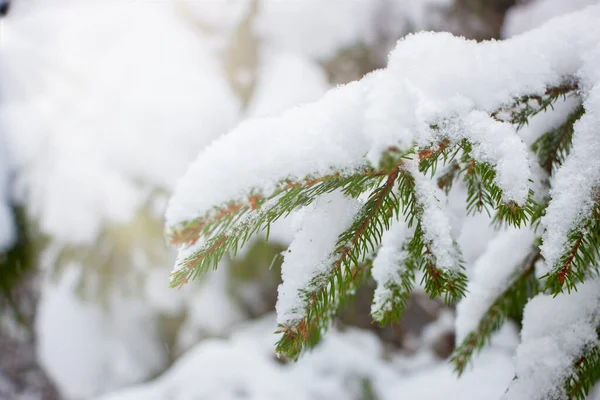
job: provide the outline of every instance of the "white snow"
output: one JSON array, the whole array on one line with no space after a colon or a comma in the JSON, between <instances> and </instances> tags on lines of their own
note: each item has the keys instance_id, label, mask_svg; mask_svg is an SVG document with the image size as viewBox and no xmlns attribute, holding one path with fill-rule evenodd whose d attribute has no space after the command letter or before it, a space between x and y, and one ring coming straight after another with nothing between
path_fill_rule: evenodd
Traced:
<instances>
[{"instance_id":1,"label":"white snow","mask_svg":"<svg viewBox=\"0 0 600 400\"><path fill-rule=\"evenodd\" d=\"M394 145L406 150L420 134L430 138L429 124L448 118L460 119L471 125L480 140L479 157L497 160L500 171L498 178L507 198L521 203L529 188L524 184L528 169L525 145L507 125L481 118L517 97L532 93L543 94L548 86L561 84L565 77L574 76L584 65L586 52L595 47L600 35L596 21L600 8L594 7L553 21L539 29L503 42L476 43L446 34L423 33L409 36L400 42L391 54L388 67L367 76L360 81L332 90L320 101L287 111L279 116L248 121L215 142L200 155L178 187L167 212L167 222L170 226L203 215L210 207L242 196L252 188L266 188L283 178L301 178L307 175L329 172L333 169L348 169L364 163L363 155L368 152L370 161L375 164L383 150ZM497 136L483 134L484 127L507 137L499 149Z\"/></svg>"},{"instance_id":2,"label":"white snow","mask_svg":"<svg viewBox=\"0 0 600 400\"><path fill-rule=\"evenodd\" d=\"M565 250L569 233L576 228L583 229L579 225L589 217L594 203L598 201L596 192L600 186L600 135L598 135L598 127L600 123L600 82L597 83L584 98L584 106L586 113L575 123L571 154L556 174L552 182L551 194L551 201L541 222L545 229L541 249L545 261L551 269L555 268ZM596 46L596 59L600 62L600 46ZM600 77L597 71L589 71L596 74L592 77L596 79Z\"/></svg>"},{"instance_id":3,"label":"white snow","mask_svg":"<svg viewBox=\"0 0 600 400\"><path fill-rule=\"evenodd\" d=\"M450 222L445 210L445 204L440 199L446 200L443 193L435 184L432 180L419 171L417 159L405 163L409 172L415 180L415 188L414 186L416 200L422 211L421 218L421 228L423 231L423 242L428 245L437 268L444 271L452 273L459 272L460 256L452 235Z\"/></svg>"},{"instance_id":4,"label":"white snow","mask_svg":"<svg viewBox=\"0 0 600 400\"><path fill-rule=\"evenodd\" d=\"M542 113L536 115L529 119L527 124L522 127L518 132L519 136L521 137L528 147L546 133L560 126L566 121L570 114L574 112L581 103L581 99L577 96L569 96L565 99L559 98L553 105L552 112Z\"/></svg>"},{"instance_id":5,"label":"white snow","mask_svg":"<svg viewBox=\"0 0 600 400\"><path fill-rule=\"evenodd\" d=\"M582 351L591 345L598 345L598 335L596 331L600 323L599 303L600 299L600 286L597 279L578 285L578 291L556 296L548 295L539 295L530 301L525 308L521 335L522 342L517 349L515 362L517 379L512 382L507 393L503 398L507 400L559 398L566 398L563 387L556 382L562 382L573 370L573 365L583 355Z\"/></svg>"},{"instance_id":6,"label":"white snow","mask_svg":"<svg viewBox=\"0 0 600 400\"><path fill-rule=\"evenodd\" d=\"M472 275L469 280L466 297L460 301L457 307L456 330L456 342L460 343L466 338L468 334L475 331L481 319L497 298L513 283L510 278L516 273L520 272L520 268L534 247L535 234L528 228L519 229L507 228L507 230L499 233L487 246L484 252L477 260L474 266Z\"/></svg>"},{"instance_id":7,"label":"white snow","mask_svg":"<svg viewBox=\"0 0 600 400\"><path fill-rule=\"evenodd\" d=\"M302 179L311 174L317 175L331 173L333 166L351 170L365 164L361 157L366 146L365 138L361 137L361 113L348 113L362 107L364 96L362 87L358 82L334 89L317 102L293 108L276 117L251 119L240 124L237 128L215 141L202 152L191 166L184 178L179 181L175 194L171 199L166 215L168 225L173 225L202 215L212 207L228 200L246 197L252 188L272 189L275 183L285 178Z\"/></svg>"},{"instance_id":8,"label":"white snow","mask_svg":"<svg viewBox=\"0 0 600 400\"><path fill-rule=\"evenodd\" d=\"M373 302L371 308L371 312L374 317L382 313L391 311L393 292L389 286L392 285L402 287L402 275L406 270L404 263L409 253L403 248L412 236L412 230L401 220L394 219L389 230L383 233L380 247L374 260L371 270L371 274L377 285L373 297Z\"/></svg>"},{"instance_id":9,"label":"white snow","mask_svg":"<svg viewBox=\"0 0 600 400\"><path fill-rule=\"evenodd\" d=\"M496 166L496 182L503 191L503 200L524 204L530 188L531 169L530 151L513 126L490 117L494 111L525 95L545 93L548 87L560 85L568 78L579 78L586 114L576 125L572 156L556 176L551 193L552 200L542 224L546 229L542 251L547 262L555 261L564 247L565 234L589 212L592 190L600 178L600 140L592 127L599 125L598 56L600 5L552 21L540 28L505 41L477 43L443 33L423 33L411 35L400 41L390 55L388 66L356 82L330 90L321 100L286 111L279 115L249 120L214 142L202 153L179 184L167 210L167 225L173 227L184 221L203 216L211 207L242 198L257 189L267 195L278 181L340 171L347 173L367 163L376 166L382 153L392 145L406 152L415 144L426 145L445 137L455 141L466 138L474 144L473 157ZM328 225L324 215L312 223L313 229L300 232L291 246L295 256L286 260L278 310L278 322L301 319L304 309L297 295L321 269L340 229ZM415 177L418 202L423 209L423 231L437 264L442 269L455 272L460 256L453 240L452 223L441 200L445 198L431 180L420 173L414 161L410 171ZM466 303L459 334L462 338L476 326L477 320L507 284L508 279L531 242L524 230L517 250L497 269L497 261L490 263L487 252L476 266L473 298ZM505 237L501 236L494 244L505 250ZM477 270L486 270L489 276L479 279ZM324 234L331 234L325 240L318 239ZM430 129L434 123L440 129Z\"/></svg>"},{"instance_id":10,"label":"white snow","mask_svg":"<svg viewBox=\"0 0 600 400\"><path fill-rule=\"evenodd\" d=\"M320 197L303 211L301 226L285 254L282 269L282 276L283 282L278 288L277 315L278 324L289 325L297 324L305 316L306 310L306 304L302 301L301 290L310 289L310 284L313 278L331 270L334 260L333 255L339 235L351 225L362 204L357 200L349 198L338 192L334 192Z\"/></svg>"},{"instance_id":11,"label":"white snow","mask_svg":"<svg viewBox=\"0 0 600 400\"><path fill-rule=\"evenodd\" d=\"M441 22L435 8L453 6L450 0L259 0L251 24L258 46L256 71L242 70L241 78L256 85L243 111L228 82L240 77L225 76L221 51L253 7L250 0L219 1L14 0L9 16L0 22L0 134L11 157L0 154L0 250L10 242L10 174L16 173L16 196L51 244L96 246L98 237L114 224L129 224L157 191L168 194L177 188L168 210L169 225L202 216L210 207L245 196L253 187L268 193L279 180L341 171L347 174L369 162L375 164L390 145L404 150L436 140L429 125L446 123L444 134L456 140L466 137L475 142L475 157L498 167L497 181L506 200L525 201L530 179L539 180L534 158L526 149L541 134L562 122L580 98L557 102L554 112L536 117L520 131L489 116L498 108L525 94L539 94L571 77L579 78L587 116L577 124L572 157L553 183L552 204L544 221L544 256L551 261L559 258L567 232L586 217L600 175L598 134L600 106L599 7L590 8L504 42L477 43L445 34L421 33L400 40L386 68L329 93L324 65L343 50L365 46L378 53L380 43L411 29L429 28ZM354 330L330 332L320 347L296 364L281 366L272 353L276 323L302 316L298 295L314 275L323 270L340 231L351 223L360 203L335 193L318 200L304 211L284 268L277 317L251 324L228 339L203 341L160 378L103 399L186 399L190 398L323 399L353 398L361 394L361 379L369 377L380 399L488 399L500 398L516 373L511 356L516 335L508 323L461 379L431 355L397 356L397 364L384 362L389 356L374 335ZM60 265L62 277L54 284L45 276L36 330L41 363L68 398L88 398L151 378L165 367L167 350L158 333L159 315L182 319L173 351L185 350L205 335L225 336L244 315L228 295L227 265L198 285L167 293L166 270L150 270L143 249L135 249L134 267L148 273L141 292L127 299L108 291L108 308L77 298L77 271L94 265ZM425 206L426 234L445 268L457 257L451 238L457 237L469 271L474 266L469 296L458 306L458 338L471 331L496 294L500 293L534 239L528 230L490 231L487 216L465 217L463 199L460 212L448 208L444 196L423 177L419 190ZM541 296L531 301L526 311L523 340L516 357L518 381L514 382L507 398L532 398L562 378L582 345L596 341L598 286L590 281L571 298ZM591 0L539 0L515 7L508 15L504 35L512 36L564 12L599 3ZM375 304L386 299L385 282L399 278L403 254L398 246L409 232L400 222L386 235L372 271L378 283ZM254 118L225 135L242 116ZM464 188L457 182L450 197L464 195ZM174 185L201 150L185 179ZM428 327L422 341L427 342L436 328ZM450 318L445 313L440 324L447 330Z\"/></svg>"},{"instance_id":12,"label":"white snow","mask_svg":"<svg viewBox=\"0 0 600 400\"><path fill-rule=\"evenodd\" d=\"M524 204L528 196L530 176L528 158L528 149L522 140L515 134L516 130L514 126L508 123L497 121L484 112L474 110L457 123L450 121L441 124L441 130L452 142L457 142L464 138L469 140L474 146L471 155L476 161L489 164L495 167L496 174L495 181L499 188L503 190L503 201L513 201L520 205Z\"/></svg>"}]
</instances>

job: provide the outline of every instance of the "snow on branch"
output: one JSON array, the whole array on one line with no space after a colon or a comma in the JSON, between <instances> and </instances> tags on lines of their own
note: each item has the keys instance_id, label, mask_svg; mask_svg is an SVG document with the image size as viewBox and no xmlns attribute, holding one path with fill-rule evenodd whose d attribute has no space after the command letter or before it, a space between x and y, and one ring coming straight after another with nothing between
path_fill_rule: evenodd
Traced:
<instances>
[{"instance_id":1,"label":"snow on branch","mask_svg":"<svg viewBox=\"0 0 600 400\"><path fill-rule=\"evenodd\" d=\"M534 271L535 264L539 259L539 251L536 246L534 232L528 228L520 229L509 228L491 241L486 250L478 259L474 267L474 274L467 288L469 295L459 303L457 308L456 335L457 346L451 360L459 374L463 372L475 352L481 349L490 339L490 335L499 329L511 313L519 313L529 298L537 292Z\"/></svg>"},{"instance_id":2,"label":"snow on branch","mask_svg":"<svg viewBox=\"0 0 600 400\"><path fill-rule=\"evenodd\" d=\"M600 318L600 290L599 281L592 280L578 286L578 291L570 294L560 294L555 297L551 295L540 295L529 302L524 311L522 338L522 342L517 349L516 360L516 377L503 399L514 399L585 398L580 392L588 392L595 381L600 365L598 357ZM588 356L595 360L594 374L585 375Z\"/></svg>"},{"instance_id":3,"label":"snow on branch","mask_svg":"<svg viewBox=\"0 0 600 400\"><path fill-rule=\"evenodd\" d=\"M383 234L380 248L375 259L373 260L372 275L377 284L371 309L371 313L376 320L381 323L389 320L387 318L398 319L405 307L414 285L415 275L415 267L408 262L409 256L407 245L413 234L404 221L393 220L390 229Z\"/></svg>"},{"instance_id":4,"label":"snow on branch","mask_svg":"<svg viewBox=\"0 0 600 400\"><path fill-rule=\"evenodd\" d=\"M320 100L271 117L248 120L204 149L182 178L167 210L167 236L181 251L172 279L175 288L216 266L230 252L235 254L253 235L300 208L306 213L303 227L297 232L285 261L278 305L280 340L276 350L294 360L305 349L315 345L342 305L371 270L378 284L372 312L377 320L384 323L399 317L418 270L422 271L425 291L450 303L466 295L467 277L446 209L446 195L461 179L468 213L487 211L499 229L515 229L503 232L479 261L469 297L462 307L468 320L458 332L463 342L453 357L459 372L515 307L520 308L538 291L538 262L542 257L550 270L542 281L553 295L589 280L598 264L600 243L600 52L600 5L552 21L538 29L505 41L474 42L443 33L423 33L406 36L390 54L388 66L353 83L333 89ZM554 103L575 96L572 114L556 119L565 122L523 140L520 129L537 116L553 113ZM588 350L591 336L569 348L568 363ZM549 297L531 302L553 308ZM535 228L543 227L542 247ZM550 343L546 351L560 344Z\"/></svg>"},{"instance_id":5,"label":"snow on branch","mask_svg":"<svg viewBox=\"0 0 600 400\"><path fill-rule=\"evenodd\" d=\"M600 258L599 252L600 236L600 136L597 131L600 124L600 84L596 84L584 99L583 107L586 111L573 126L574 131L570 153L552 181L551 200L541 223L545 230L543 236L542 254L550 268L547 281L548 286L554 293L561 292L564 285L569 291L574 288L576 283L584 280L590 266L595 266ZM600 63L600 55L595 57Z\"/></svg>"},{"instance_id":6,"label":"snow on branch","mask_svg":"<svg viewBox=\"0 0 600 400\"><path fill-rule=\"evenodd\" d=\"M429 138L428 125L444 118L468 119L474 110L492 113L524 96L542 96L551 87L560 87L567 78L576 78L584 53L597 44L595 24L598 12L597 7L574 15L555 20L541 28L506 41L477 43L444 33L423 33L411 35L400 41L391 55L388 67L367 76L360 81L334 89L318 102L294 108L278 116L247 121L205 149L180 182L167 210L167 225L174 226L202 215L214 206L245 197L253 190L269 191L280 181L286 179L302 179L307 176L327 174L334 170L351 170L366 164L365 154L373 155L369 159L374 167L384 151L392 145L407 152L424 131ZM495 148L493 141L488 143L487 148ZM519 185L514 192L523 195Z\"/></svg>"}]
</instances>

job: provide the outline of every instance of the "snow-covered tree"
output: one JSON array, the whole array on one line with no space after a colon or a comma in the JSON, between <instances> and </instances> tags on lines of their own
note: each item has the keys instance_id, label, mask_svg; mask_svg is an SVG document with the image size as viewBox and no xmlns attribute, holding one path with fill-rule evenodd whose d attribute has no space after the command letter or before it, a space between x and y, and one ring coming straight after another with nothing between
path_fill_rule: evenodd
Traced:
<instances>
[{"instance_id":1,"label":"snow-covered tree","mask_svg":"<svg viewBox=\"0 0 600 400\"><path fill-rule=\"evenodd\" d=\"M442 297L448 304L458 302L457 347L451 359L459 375L508 318L522 318L521 342L516 351L516 375L504 397L508 399L584 398L600 375L600 307L598 269L600 258L600 69L600 5L549 22L542 27L504 41L475 42L445 34L424 33L406 36L390 54L387 67L350 84L330 90L321 100L272 116L248 120L204 149L179 184L167 210L167 235L180 250L171 283L176 288L218 266L225 254L236 253L259 231L268 231L275 221L293 215L296 220L296 234L284 257L277 309L280 338L276 351L292 360L318 343L340 309L369 275L378 283L372 306L372 317L382 325L401 318L408 296L419 283L431 297ZM464 239L474 232L492 238L482 249L478 241Z\"/></svg>"}]
</instances>

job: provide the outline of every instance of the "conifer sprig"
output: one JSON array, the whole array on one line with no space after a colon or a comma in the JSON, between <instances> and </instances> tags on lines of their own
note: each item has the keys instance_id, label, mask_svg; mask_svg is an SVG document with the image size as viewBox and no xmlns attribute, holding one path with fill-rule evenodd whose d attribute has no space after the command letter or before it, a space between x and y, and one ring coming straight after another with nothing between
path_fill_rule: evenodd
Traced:
<instances>
[{"instance_id":1,"label":"conifer sprig","mask_svg":"<svg viewBox=\"0 0 600 400\"><path fill-rule=\"evenodd\" d=\"M577 95L579 88L577 82L567 82L559 86L549 88L543 95L530 95L514 99L508 106L504 107L492 114L493 117L502 120L507 120L511 123L517 125L517 130L529 123L530 118L540 113L545 112L549 109L553 109L553 104L561 98L565 99L569 96Z\"/></svg>"},{"instance_id":2,"label":"conifer sprig","mask_svg":"<svg viewBox=\"0 0 600 400\"><path fill-rule=\"evenodd\" d=\"M205 216L188 221L171 228L167 236L170 243L177 246L194 244L199 237L208 237L227 230L237 223L243 215L260 210L266 201L281 198L278 202L287 204L288 208L296 206L293 201L298 200L299 206L306 205L302 202L310 202L320 195L340 189L354 198L370 188L364 186L371 180L386 175L366 167L357 172L348 174L336 173L314 177L308 177L300 181L284 180L278 184L276 189L267 197L256 191L243 201L232 201L223 206L217 206L207 212Z\"/></svg>"},{"instance_id":3,"label":"conifer sprig","mask_svg":"<svg viewBox=\"0 0 600 400\"><path fill-rule=\"evenodd\" d=\"M570 153L572 139L574 131L574 124L585 112L581 105L572 112L564 123L558 127L544 134L532 144L532 149L536 154L540 164L549 175L554 173L564 162Z\"/></svg>"},{"instance_id":4,"label":"conifer sprig","mask_svg":"<svg viewBox=\"0 0 600 400\"><path fill-rule=\"evenodd\" d=\"M469 215L485 211L493 220L494 224L498 226L504 224L517 227L527 224L533 214L536 204L533 198L534 193L530 190L525 206L520 206L514 202L505 202L502 198L502 191L495 183L496 172L490 164L475 160L471 155L474 145L465 139L454 143L445 138L436 146L432 145L433 150L425 149L418 152L419 160L419 169L423 172L429 172L433 178L439 163L446 168L438 179L438 187L448 193L452 187L453 183L458 177L462 177L467 187L467 211Z\"/></svg>"},{"instance_id":5,"label":"conifer sprig","mask_svg":"<svg viewBox=\"0 0 600 400\"><path fill-rule=\"evenodd\" d=\"M564 386L566 390L569 399L583 400L587 399L593 387L600 378L600 327L597 331L599 341L591 344L585 348L581 357L576 360L573 366L572 372L566 381Z\"/></svg>"},{"instance_id":6,"label":"conifer sprig","mask_svg":"<svg viewBox=\"0 0 600 400\"><path fill-rule=\"evenodd\" d=\"M378 309L372 311L372 317L382 326L384 326L399 321L404 313L407 304L415 284L415 273L419 268L413 257L408 257L403 263L399 277L400 282L391 281L385 282L385 288L391 292L391 295L382 303ZM406 244L402 250L408 252Z\"/></svg>"},{"instance_id":7,"label":"conifer sprig","mask_svg":"<svg viewBox=\"0 0 600 400\"><path fill-rule=\"evenodd\" d=\"M338 190L351 197L355 197L375 186L385 175L369 169L365 169L357 173L348 176L337 174L308 179L298 183L287 181L282 182L277 190L267 200L257 195L251 196L246 204L231 204L223 208L214 209L205 217L180 226L171 232L172 241L183 241L193 244L199 237L206 238L206 242L179 263L177 271L172 274L171 287L178 287L206 272L212 268L216 268L220 260L229 252L235 254L253 235L262 230L268 230L272 223L295 210L308 205L318 196Z\"/></svg>"},{"instance_id":8,"label":"conifer sprig","mask_svg":"<svg viewBox=\"0 0 600 400\"><path fill-rule=\"evenodd\" d=\"M591 275L598 273L598 267L600 260L600 199L596 199L589 217L570 232L568 236L566 249L561 256L558 263L551 270L548 274L544 275L541 279L545 281L545 289L555 295L563 292L565 287L569 293L573 290L576 290L577 284L582 283ZM600 190L596 189L596 193L600 194Z\"/></svg>"},{"instance_id":9,"label":"conifer sprig","mask_svg":"<svg viewBox=\"0 0 600 400\"><path fill-rule=\"evenodd\" d=\"M375 320L383 325L400 319L414 285L417 269L423 272L422 284L430 297L443 297L448 304L465 295L467 282L459 251L442 253L445 263L441 268L430 232L424 224L424 214L435 202L423 202L422 193L438 198L437 190L424 193L421 178L436 179L438 187L447 195L457 180L462 179L467 190L466 210L470 214L486 212L497 226L510 225L518 228L528 225L536 226L545 213L549 200L548 196L537 204L531 191L524 205L504 200L502 189L496 183L497 166L474 158L477 143L456 139L457 132L451 130L446 137L442 128L431 125L432 141L430 145L406 151L391 147L384 153L378 166L364 168L349 174L337 173L295 181L283 180L267 195L258 190L252 191L246 199L214 208L203 217L176 226L169 234L171 242L183 248L198 248L180 262L180 269L173 274L172 286L179 286L216 266L227 253L235 253L258 231L269 230L270 224L296 210L306 206L320 196L337 190L354 199L369 195L351 226L340 233L327 270L312 278L309 285L298 292L304 308L304 317L279 325L280 338L276 352L290 359L297 359L303 351L316 345L325 331L331 326L339 310L369 276L374 259L381 247L382 235L389 230L394 217L411 227L413 235L402 242L403 259L396 278L383 284L387 296L372 313ZM600 260L600 198L596 198L591 215L570 232L566 249L559 261L540 282L535 275L534 266L541 257L539 247L535 247L480 319L476 327L454 351L451 360L458 374L462 374L474 355L488 343L492 334L510 317L519 316L528 300L544 286L546 291L557 294L566 288L569 292L596 273ZM581 105L558 127L541 136L532 146L540 164L551 179L570 154L574 123L586 112ZM543 95L523 97L492 114L493 118L512 123L519 129L538 113L550 111L558 99L578 95L579 85L570 83L546 90ZM563 384L570 398L583 399L600 375L600 347L595 342L581 350L582 355L573 366L573 373ZM449 267L446 254L456 255L455 264Z\"/></svg>"},{"instance_id":10,"label":"conifer sprig","mask_svg":"<svg viewBox=\"0 0 600 400\"><path fill-rule=\"evenodd\" d=\"M502 191L495 183L496 172L492 166L487 163L478 162L470 156L473 148L469 141L463 140L460 144L463 151L459 164L462 168L458 169L458 174L462 175L467 187L467 210L468 214L473 214L485 211L491 218L493 213L493 223L497 226L504 224L517 227L527 224L533 214L535 203L533 199L533 192L530 190L527 200L524 206L520 206L513 202L504 202L502 198Z\"/></svg>"},{"instance_id":11,"label":"conifer sprig","mask_svg":"<svg viewBox=\"0 0 600 400\"><path fill-rule=\"evenodd\" d=\"M541 257L539 249L536 247L523 262L522 267L511 279L508 288L498 296L480 320L475 331L469 333L463 341L457 346L452 355L450 360L453 365L456 372L460 375L465 371L475 353L481 351L484 346L489 343L492 333L496 332L510 316L519 315L529 299L538 293L538 283L534 273L535 264Z\"/></svg>"},{"instance_id":12,"label":"conifer sprig","mask_svg":"<svg viewBox=\"0 0 600 400\"><path fill-rule=\"evenodd\" d=\"M306 315L301 321L293 321L288 325L279 326L279 331L284 334L277 345L277 352L289 358L296 359L305 347L310 348L318 342L322 332L326 330L332 322L339 304L339 299L344 298L356 285L356 281L360 280L365 264L371 266L368 257L378 249L384 231L389 230L391 219L399 217L399 203L394 192L396 181L400 173L400 168L396 167L387 176L380 186L372 192L353 224L346 230L339 235L335 250L333 254L333 261L328 271L314 277L307 289L301 294L305 304Z\"/></svg>"},{"instance_id":13,"label":"conifer sprig","mask_svg":"<svg viewBox=\"0 0 600 400\"><path fill-rule=\"evenodd\" d=\"M433 298L443 296L446 303L451 304L458 299L464 296L466 289L466 277L462 271L464 268L456 250L457 256L453 270L444 270L438 267L435 254L432 250L430 241L426 240L422 219L424 210L418 193L415 188L415 178L407 168L402 168L398 181L399 191L401 198L402 210L409 227L414 227L414 235L408 244L409 265L414 265L424 273L422 280L426 292ZM436 157L443 156L447 159L445 155L448 147L438 152Z\"/></svg>"}]
</instances>

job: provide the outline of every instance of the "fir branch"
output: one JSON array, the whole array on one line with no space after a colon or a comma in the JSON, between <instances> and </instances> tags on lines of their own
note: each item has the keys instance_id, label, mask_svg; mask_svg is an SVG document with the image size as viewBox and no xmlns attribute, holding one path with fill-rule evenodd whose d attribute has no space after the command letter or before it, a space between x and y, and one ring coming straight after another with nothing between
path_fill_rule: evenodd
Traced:
<instances>
[{"instance_id":1,"label":"fir branch","mask_svg":"<svg viewBox=\"0 0 600 400\"><path fill-rule=\"evenodd\" d=\"M402 271L398 272L399 278L399 282L395 281L389 281L384 284L384 288L391 293L381 305L376 309L372 310L371 314L378 323L383 326L399 321L404 312L415 282L415 273L419 268L412 257L402 261ZM402 251L408 251L407 245L404 245Z\"/></svg>"},{"instance_id":2,"label":"fir branch","mask_svg":"<svg viewBox=\"0 0 600 400\"><path fill-rule=\"evenodd\" d=\"M541 257L540 252L537 246L523 262L523 266L520 271L513 276L507 289L499 295L480 320L478 325L475 331L469 333L459 346L454 351L450 360L453 365L456 372L460 375L464 372L467 366L471 361L474 354L482 350L485 345L489 343L492 334L501 327L509 316L519 314L529 299L538 293L538 284L534 272L535 264Z\"/></svg>"},{"instance_id":3,"label":"fir branch","mask_svg":"<svg viewBox=\"0 0 600 400\"><path fill-rule=\"evenodd\" d=\"M542 136L531 145L532 149L537 155L539 163L546 172L551 175L562 165L570 153L571 146L574 129L574 123L586 112L581 104L576 110L572 112L564 123L558 127L548 132Z\"/></svg>"},{"instance_id":4,"label":"fir branch","mask_svg":"<svg viewBox=\"0 0 600 400\"><path fill-rule=\"evenodd\" d=\"M453 143L446 139L442 139L439 144L430 146L435 150L425 149L417 152L419 159L419 170L425 173L430 171L432 178L440 161L446 169L438 179L438 186L448 194L455 180L462 176L467 188L467 211L470 215L484 211L491 217L493 212L493 223L498 227L503 224L520 227L528 223L537 205L533 199L534 192L530 191L525 206L520 206L514 202L504 202L502 198L503 191L495 184L496 171L490 164L476 161L471 155L474 146L466 139Z\"/></svg>"},{"instance_id":5,"label":"fir branch","mask_svg":"<svg viewBox=\"0 0 600 400\"><path fill-rule=\"evenodd\" d=\"M422 220L424 211L415 188L415 179L406 168L401 168L401 173L398 180L399 191L402 202L402 212L406 219L409 227L415 226L414 236L408 244L409 259L408 263L412 263L424 272L421 284L424 284L425 291L433 298L443 295L446 303L450 304L464 296L466 289L466 277L462 271L463 267L459 258L454 271L440 269L437 265L437 261L430 242L426 240Z\"/></svg>"},{"instance_id":6,"label":"fir branch","mask_svg":"<svg viewBox=\"0 0 600 400\"><path fill-rule=\"evenodd\" d=\"M384 231L389 229L391 219L399 216L399 203L394 193L395 184L400 172L398 167L387 175L384 183L372 192L355 221L348 229L340 234L333 256L334 260L329 271L314 277L306 291L302 294L306 305L306 316L299 321L290 321L290 324L281 325L278 330L283 334L276 347L278 353L295 360L305 348L311 348L319 342L321 335L331 324L340 301L356 288L365 270L371 265L368 256L376 251L380 243Z\"/></svg>"},{"instance_id":7,"label":"fir branch","mask_svg":"<svg viewBox=\"0 0 600 400\"><path fill-rule=\"evenodd\" d=\"M454 159L460 150L460 147L455 145L448 138L443 138L438 144L433 144L424 149L422 149L416 152L419 160L419 170L424 173L429 173L432 178L435 175L439 162L444 166Z\"/></svg>"},{"instance_id":8,"label":"fir branch","mask_svg":"<svg viewBox=\"0 0 600 400\"><path fill-rule=\"evenodd\" d=\"M453 304L459 299L466 295L467 278L462 271L464 268L462 264L457 264L457 271L449 271L440 269L436 264L436 259L432 252L430 244L424 242L423 233L420 220L415 229L415 235L409 244L409 252L411 253L412 261L416 264L418 269L424 272L421 282L425 290L431 298L435 298L443 296L445 303L449 305Z\"/></svg>"},{"instance_id":9,"label":"fir branch","mask_svg":"<svg viewBox=\"0 0 600 400\"><path fill-rule=\"evenodd\" d=\"M444 191L447 196L452 188L454 182L458 176L461 169L459 164L456 160L452 160L446 167L444 171L438 179L437 181L438 187Z\"/></svg>"},{"instance_id":10,"label":"fir branch","mask_svg":"<svg viewBox=\"0 0 600 400\"><path fill-rule=\"evenodd\" d=\"M534 95L524 96L520 98L514 99L510 105L502 108L492 114L492 117L501 120L506 120L501 116L508 113L508 121L513 124L517 125L518 130L528 123L529 119L542 112L546 112L549 108L553 108L553 104L561 98L566 99L566 97L577 94L579 90L577 82L570 82L562 85L550 88L542 95Z\"/></svg>"},{"instance_id":11,"label":"fir branch","mask_svg":"<svg viewBox=\"0 0 600 400\"><path fill-rule=\"evenodd\" d=\"M172 237L185 243L203 238L207 239L200 248L179 262L178 270L172 274L171 287L178 287L206 272L212 268L216 268L220 260L229 252L236 253L257 231L268 230L273 222L299 208L308 205L319 196L339 189L346 195L355 197L377 185L386 176L370 169L366 169L353 175L345 176L338 174L304 180L300 183L286 181L281 183L278 189L267 200L254 194L245 205L233 204L213 210L208 216L182 225L172 233Z\"/></svg>"},{"instance_id":12,"label":"fir branch","mask_svg":"<svg viewBox=\"0 0 600 400\"><path fill-rule=\"evenodd\" d=\"M567 379L564 386L567 394L570 399L584 400L588 398L591 390L600 378L600 342L597 342L587 346L580 358L575 361L573 365L573 371ZM600 340L600 327L596 331Z\"/></svg>"},{"instance_id":13,"label":"fir branch","mask_svg":"<svg viewBox=\"0 0 600 400\"><path fill-rule=\"evenodd\" d=\"M341 189L347 194L356 197L369 188L361 186L371 179L381 177L385 175L370 168L365 168L353 174L344 174L338 173L315 177L308 177L299 181L295 181L288 179L281 181L269 196L265 196L257 190L252 191L250 195L244 201L233 201L221 206L215 207L207 212L205 216L181 223L171 228L167 236L170 243L177 246L192 245L201 237L206 238L229 229L244 215L259 210L266 202L281 197L287 201L297 196L302 196L302 201L313 200L320 195Z\"/></svg>"},{"instance_id":14,"label":"fir branch","mask_svg":"<svg viewBox=\"0 0 600 400\"><path fill-rule=\"evenodd\" d=\"M590 273L598 273L598 264L600 261L600 199L597 199L592 209L589 217L570 232L568 236L566 249L560 258L558 263L545 275L540 279L545 280L545 289L553 294L562 293L565 287L569 293L573 290L576 290L577 283L582 283ZM600 188L596 190L600 195Z\"/></svg>"},{"instance_id":15,"label":"fir branch","mask_svg":"<svg viewBox=\"0 0 600 400\"><path fill-rule=\"evenodd\" d=\"M520 227L527 224L530 220L536 207L536 203L533 199L533 192L530 190L527 200L524 206L520 206L514 202L503 202L502 197L502 191L495 183L496 172L492 166L487 163L482 163L477 161L471 157L472 145L468 141L464 140L459 144L464 151L459 161L462 167L459 171L459 175L462 175L467 188L467 210L468 214L478 213L485 211L491 218L494 211L493 223L498 227L504 224L516 227Z\"/></svg>"},{"instance_id":16,"label":"fir branch","mask_svg":"<svg viewBox=\"0 0 600 400\"><path fill-rule=\"evenodd\" d=\"M584 108L580 105L571 113L563 124L556 128L551 130L543 135L533 143L531 147L538 159L539 164L549 176L553 176L558 169L563 164L570 153L574 129L574 124L585 112ZM541 220L545 213L551 197L547 193L535 206L531 218L531 226L537 231L539 228ZM544 179L543 183L547 188L551 187L549 179Z\"/></svg>"}]
</instances>

